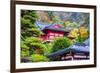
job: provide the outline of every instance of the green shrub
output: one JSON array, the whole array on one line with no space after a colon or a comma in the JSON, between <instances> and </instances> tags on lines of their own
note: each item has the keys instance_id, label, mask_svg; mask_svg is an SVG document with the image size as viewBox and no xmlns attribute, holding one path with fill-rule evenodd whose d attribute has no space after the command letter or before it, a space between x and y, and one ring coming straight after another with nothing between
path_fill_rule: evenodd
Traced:
<instances>
[{"instance_id":1,"label":"green shrub","mask_svg":"<svg viewBox=\"0 0 100 73\"><path fill-rule=\"evenodd\" d=\"M29 37L25 39L25 44L29 45L29 47L31 43L42 43L42 40L38 38L34 37Z\"/></svg>"},{"instance_id":2,"label":"green shrub","mask_svg":"<svg viewBox=\"0 0 100 73\"><path fill-rule=\"evenodd\" d=\"M52 52L52 48L53 44L51 43L47 43L49 44L45 44L46 48L44 48L44 55L47 55L51 53Z\"/></svg>"},{"instance_id":3,"label":"green shrub","mask_svg":"<svg viewBox=\"0 0 100 73\"><path fill-rule=\"evenodd\" d=\"M32 46L35 48L44 49L45 47L45 45L41 43L31 43L31 47Z\"/></svg>"},{"instance_id":4,"label":"green shrub","mask_svg":"<svg viewBox=\"0 0 100 73\"><path fill-rule=\"evenodd\" d=\"M23 42L25 41L21 41L21 50L28 50L30 48Z\"/></svg>"},{"instance_id":5,"label":"green shrub","mask_svg":"<svg viewBox=\"0 0 100 73\"><path fill-rule=\"evenodd\" d=\"M24 45L24 41L21 41L21 57L25 57L29 56L29 48L25 43Z\"/></svg>"},{"instance_id":6,"label":"green shrub","mask_svg":"<svg viewBox=\"0 0 100 73\"><path fill-rule=\"evenodd\" d=\"M27 50L22 50L21 53L21 57L28 57L29 55L29 51Z\"/></svg>"},{"instance_id":7,"label":"green shrub","mask_svg":"<svg viewBox=\"0 0 100 73\"><path fill-rule=\"evenodd\" d=\"M41 43L31 43L31 48L35 49L34 50L34 53L39 54L44 54L44 49L46 49L45 45Z\"/></svg>"},{"instance_id":8,"label":"green shrub","mask_svg":"<svg viewBox=\"0 0 100 73\"><path fill-rule=\"evenodd\" d=\"M81 37L80 35L76 38L76 42L82 43L83 42L87 39L89 38L87 37Z\"/></svg>"},{"instance_id":9,"label":"green shrub","mask_svg":"<svg viewBox=\"0 0 100 73\"><path fill-rule=\"evenodd\" d=\"M27 33L26 31L27 34L25 35L30 36L38 37L43 33L41 31L36 28L31 28L27 29Z\"/></svg>"},{"instance_id":10,"label":"green shrub","mask_svg":"<svg viewBox=\"0 0 100 73\"><path fill-rule=\"evenodd\" d=\"M24 40L26 41L21 41L21 51L25 51L23 52L28 51L29 51L29 55L32 55L34 52L35 54L34 49L40 49L42 52L43 54L43 50L44 46L41 44L39 43L42 43L41 39L33 37L29 37ZM34 48L33 49L33 47L34 47Z\"/></svg>"},{"instance_id":11,"label":"green shrub","mask_svg":"<svg viewBox=\"0 0 100 73\"><path fill-rule=\"evenodd\" d=\"M47 56L37 54L33 54L32 56L31 54L31 58L32 62L45 62L50 60L46 57Z\"/></svg>"},{"instance_id":12,"label":"green shrub","mask_svg":"<svg viewBox=\"0 0 100 73\"><path fill-rule=\"evenodd\" d=\"M61 38L56 38L54 41L53 47L52 48L52 52L56 52L56 51L64 49L68 47L72 44L70 40L66 37L59 37Z\"/></svg>"}]
</instances>

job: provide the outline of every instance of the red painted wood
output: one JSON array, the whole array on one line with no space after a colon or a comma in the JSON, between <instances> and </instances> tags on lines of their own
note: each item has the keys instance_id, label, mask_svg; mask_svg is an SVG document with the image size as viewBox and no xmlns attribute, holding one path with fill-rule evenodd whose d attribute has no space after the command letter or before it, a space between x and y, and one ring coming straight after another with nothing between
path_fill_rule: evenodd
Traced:
<instances>
[{"instance_id":1,"label":"red painted wood","mask_svg":"<svg viewBox=\"0 0 100 73\"><path fill-rule=\"evenodd\" d=\"M41 38L46 41L47 40L52 40L57 37L63 37L65 32L61 31L49 30L50 29L43 31L46 32L45 35L42 35ZM55 25L57 28L62 26Z\"/></svg>"}]
</instances>

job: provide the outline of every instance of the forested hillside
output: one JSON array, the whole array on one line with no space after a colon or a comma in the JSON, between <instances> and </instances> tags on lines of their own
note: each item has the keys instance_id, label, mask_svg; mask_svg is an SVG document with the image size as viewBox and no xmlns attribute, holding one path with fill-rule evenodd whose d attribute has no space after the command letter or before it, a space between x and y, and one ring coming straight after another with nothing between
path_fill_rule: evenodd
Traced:
<instances>
[{"instance_id":1,"label":"forested hillside","mask_svg":"<svg viewBox=\"0 0 100 73\"><path fill-rule=\"evenodd\" d=\"M63 24L66 24L67 25L67 22L68 24L70 23L73 23L71 26L74 25L75 26L76 25L76 26L80 26L80 25L86 25L87 27L89 27L88 23L89 24L89 13L80 13L80 12L57 12L57 11L54 11L54 12L53 11L36 11L36 12L39 15L39 18L38 21L41 21L41 22L46 22L46 23L58 23L58 24L62 24L63 25ZM68 23L68 22L70 22Z\"/></svg>"}]
</instances>

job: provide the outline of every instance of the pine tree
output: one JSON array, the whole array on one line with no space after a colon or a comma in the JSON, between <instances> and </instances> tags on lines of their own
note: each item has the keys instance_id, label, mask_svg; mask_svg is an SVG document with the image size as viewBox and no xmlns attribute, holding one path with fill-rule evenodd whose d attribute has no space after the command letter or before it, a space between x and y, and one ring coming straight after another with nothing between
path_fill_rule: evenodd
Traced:
<instances>
[{"instance_id":1,"label":"pine tree","mask_svg":"<svg viewBox=\"0 0 100 73\"><path fill-rule=\"evenodd\" d=\"M21 10L21 35L23 38L32 37L39 37L41 33L41 31L37 29L35 25L35 21L36 21L38 17L35 11L31 10Z\"/></svg>"},{"instance_id":2,"label":"pine tree","mask_svg":"<svg viewBox=\"0 0 100 73\"><path fill-rule=\"evenodd\" d=\"M36 40L37 41L39 41L39 40L38 36L39 38L41 34L41 31L38 29L37 28L35 24L36 21L38 17L35 11L31 10L21 10L21 58L22 60L24 56L25 60L27 56L28 57L31 56L34 52L33 53L33 48L29 45L32 43L36 43ZM37 42L38 44L40 42ZM37 46L36 44L34 45Z\"/></svg>"}]
</instances>

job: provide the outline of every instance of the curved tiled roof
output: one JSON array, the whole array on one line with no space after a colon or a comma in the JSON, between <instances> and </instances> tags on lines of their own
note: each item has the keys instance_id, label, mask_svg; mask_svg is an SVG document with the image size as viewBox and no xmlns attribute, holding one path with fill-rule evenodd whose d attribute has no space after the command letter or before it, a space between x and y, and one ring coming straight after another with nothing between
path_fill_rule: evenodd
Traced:
<instances>
[{"instance_id":1,"label":"curved tiled roof","mask_svg":"<svg viewBox=\"0 0 100 73\"><path fill-rule=\"evenodd\" d=\"M49 30L60 31L67 32L71 30L72 29L74 29L70 27L66 27L68 28L66 29L62 27L56 28L55 25L59 25L60 27L60 24L51 24L40 22L38 22L37 20L36 25L40 30L44 30L49 29Z\"/></svg>"},{"instance_id":2,"label":"curved tiled roof","mask_svg":"<svg viewBox=\"0 0 100 73\"><path fill-rule=\"evenodd\" d=\"M90 49L89 45L87 43L89 43L89 39L87 39L85 42L83 42L83 44L80 45L79 44L75 44L71 46L62 50L59 50L59 51L49 54L48 57L55 57L60 55L62 55L70 51L73 51L73 52L78 52L78 53L89 53ZM83 44L84 44L84 45Z\"/></svg>"}]
</instances>

